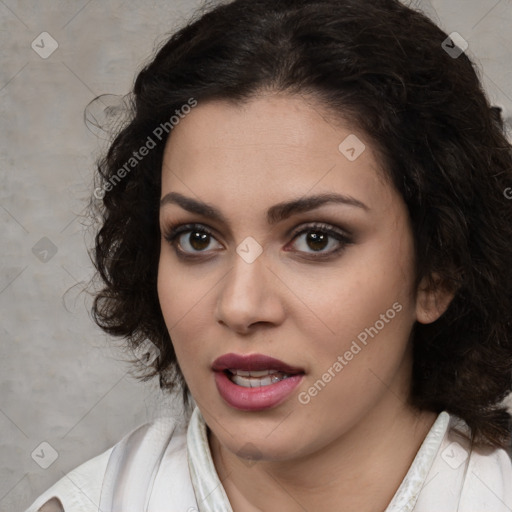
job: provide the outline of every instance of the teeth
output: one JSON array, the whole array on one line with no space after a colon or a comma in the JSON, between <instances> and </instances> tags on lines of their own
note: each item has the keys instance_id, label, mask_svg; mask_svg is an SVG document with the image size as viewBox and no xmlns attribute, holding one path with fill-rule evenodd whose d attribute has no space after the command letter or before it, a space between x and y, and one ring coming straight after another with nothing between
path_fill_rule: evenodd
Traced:
<instances>
[{"instance_id":1,"label":"teeth","mask_svg":"<svg viewBox=\"0 0 512 512\"><path fill-rule=\"evenodd\" d=\"M250 371L235 369L229 369L229 370L233 375L237 375L245 377L264 377L268 375L274 374L279 372L276 370L268 370L254 371Z\"/></svg>"},{"instance_id":2,"label":"teeth","mask_svg":"<svg viewBox=\"0 0 512 512\"><path fill-rule=\"evenodd\" d=\"M250 388L268 386L289 377L290 375L280 372L272 370L267 371L249 372L244 373L259 374L263 374L266 376L254 376L254 375L250 377L241 375L239 369L237 373L230 376L231 380L236 384L243 387Z\"/></svg>"}]
</instances>

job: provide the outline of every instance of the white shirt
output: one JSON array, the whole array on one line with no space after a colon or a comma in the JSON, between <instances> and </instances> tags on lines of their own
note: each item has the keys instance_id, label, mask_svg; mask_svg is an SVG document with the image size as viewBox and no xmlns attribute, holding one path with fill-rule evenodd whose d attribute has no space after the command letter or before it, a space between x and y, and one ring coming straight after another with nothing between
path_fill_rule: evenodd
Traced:
<instances>
[{"instance_id":1,"label":"white shirt","mask_svg":"<svg viewBox=\"0 0 512 512\"><path fill-rule=\"evenodd\" d=\"M216 472L208 442L206 424L197 406L188 424L181 424L171 418L161 418L136 428L110 449L74 469L39 497L25 512L35 512L52 497L58 497L67 512L233 512L223 487ZM457 432L455 427L468 433L467 424L445 412L441 412L428 433L406 475L385 512L501 512L512 512L512 460L504 449L471 450L469 440Z\"/></svg>"}]
</instances>

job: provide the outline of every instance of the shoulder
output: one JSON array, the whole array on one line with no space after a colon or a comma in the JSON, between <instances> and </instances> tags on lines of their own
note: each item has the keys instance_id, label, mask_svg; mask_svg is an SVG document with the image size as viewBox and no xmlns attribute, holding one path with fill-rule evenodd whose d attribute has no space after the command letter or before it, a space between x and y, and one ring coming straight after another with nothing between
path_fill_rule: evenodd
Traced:
<instances>
[{"instance_id":1,"label":"shoulder","mask_svg":"<svg viewBox=\"0 0 512 512\"><path fill-rule=\"evenodd\" d=\"M65 475L36 499L26 512L60 512L63 510L66 512L87 512L91 509L87 502L89 500L98 503L98 501L104 476L108 461L114 447L113 446L99 455L83 463Z\"/></svg>"},{"instance_id":2,"label":"shoulder","mask_svg":"<svg viewBox=\"0 0 512 512\"><path fill-rule=\"evenodd\" d=\"M461 512L481 512L485 510L491 510L495 512L510 512L512 508L512 459L510 454L502 448L484 447L475 447L470 441L470 431L463 421L451 415L450 423L440 445L429 472L424 489L420 494L415 510L419 512L434 510L457 510Z\"/></svg>"},{"instance_id":3,"label":"shoulder","mask_svg":"<svg viewBox=\"0 0 512 512\"><path fill-rule=\"evenodd\" d=\"M65 475L36 499L33 504L24 512L97 512L98 508L107 485L113 485L135 456L139 459L149 455L158 456L168 445L172 438L173 445L177 443L183 446L183 433L179 430L180 425L174 418L156 418L151 422L139 426L127 434L116 444L99 455L83 463Z\"/></svg>"},{"instance_id":4,"label":"shoulder","mask_svg":"<svg viewBox=\"0 0 512 512\"><path fill-rule=\"evenodd\" d=\"M473 448L468 458L467 473L462 503L464 510L472 511L477 509L473 508L477 502L480 509L502 511L512 511L512 459L510 454L502 448Z\"/></svg>"}]
</instances>

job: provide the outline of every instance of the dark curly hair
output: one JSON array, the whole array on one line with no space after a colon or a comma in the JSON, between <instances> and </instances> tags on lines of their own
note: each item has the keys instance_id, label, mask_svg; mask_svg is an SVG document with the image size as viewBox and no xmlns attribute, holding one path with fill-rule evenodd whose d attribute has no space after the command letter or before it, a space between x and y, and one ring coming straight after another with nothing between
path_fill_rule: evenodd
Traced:
<instances>
[{"instance_id":1,"label":"dark curly hair","mask_svg":"<svg viewBox=\"0 0 512 512\"><path fill-rule=\"evenodd\" d=\"M512 184L512 153L497 108L491 106L482 88L474 63L428 17L394 0L238 0L202 8L187 25L171 36L136 77L130 107L131 116L98 164L98 190L90 204L101 221L92 257L103 287L95 295L93 318L109 334L126 339L132 349L149 339L161 354L143 373L142 380L158 375L161 389L170 390L181 384L186 399L188 393L160 307L156 286L160 246L159 209L163 152L167 136L172 136L170 116L183 112L184 105L216 99L244 102L264 91L311 95L328 111L362 130L380 154L387 178L406 201L414 235L417 285L424 276L432 286L443 286L455 295L446 312L431 325L416 323L411 334L414 362L410 404L433 412L447 411L467 421L474 443L505 447L510 443L511 417L502 403L512 386L512 203L505 192ZM151 140L152 146L144 157L134 154Z\"/></svg>"}]
</instances>

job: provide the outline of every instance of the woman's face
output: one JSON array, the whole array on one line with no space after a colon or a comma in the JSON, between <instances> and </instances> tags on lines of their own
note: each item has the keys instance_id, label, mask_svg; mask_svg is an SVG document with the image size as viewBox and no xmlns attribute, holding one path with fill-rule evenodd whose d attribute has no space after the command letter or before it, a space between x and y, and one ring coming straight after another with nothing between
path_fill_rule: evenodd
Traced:
<instances>
[{"instance_id":1,"label":"woman's face","mask_svg":"<svg viewBox=\"0 0 512 512\"><path fill-rule=\"evenodd\" d=\"M328 122L314 103L298 96L262 95L242 106L219 101L201 103L175 127L167 143L163 159L160 225L163 234L158 275L158 292L163 314L186 382L210 429L223 447L240 456L273 460L287 460L317 452L364 423L370 416L382 418L403 407L410 385L411 361L408 341L413 324L422 315L413 284L413 240L406 207L399 194L384 179L379 158L364 135L352 127ZM164 236L174 227L188 225L170 243Z\"/></svg>"}]
</instances>

